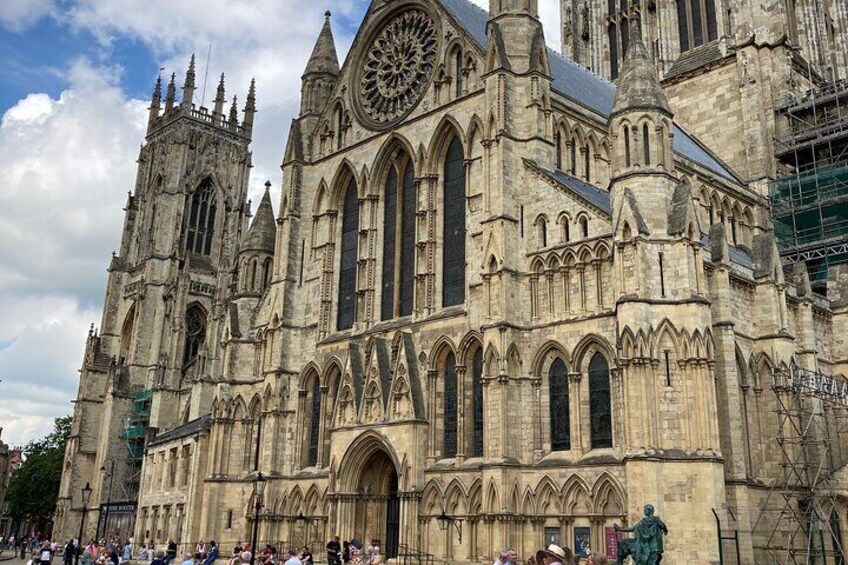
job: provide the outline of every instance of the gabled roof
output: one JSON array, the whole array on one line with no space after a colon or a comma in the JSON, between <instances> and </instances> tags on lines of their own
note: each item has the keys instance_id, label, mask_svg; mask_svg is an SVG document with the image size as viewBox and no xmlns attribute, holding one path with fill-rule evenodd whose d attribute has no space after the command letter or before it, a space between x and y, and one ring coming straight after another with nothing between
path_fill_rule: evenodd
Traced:
<instances>
[{"instance_id":1,"label":"gabled roof","mask_svg":"<svg viewBox=\"0 0 848 565\"><path fill-rule=\"evenodd\" d=\"M525 165L543 176L584 202L599 210L608 216L612 214L611 198L609 193L568 174L561 171L554 171L546 169L531 161L525 160Z\"/></svg>"},{"instance_id":2,"label":"gabled roof","mask_svg":"<svg viewBox=\"0 0 848 565\"><path fill-rule=\"evenodd\" d=\"M557 92L605 118L609 116L612 111L616 88L614 84L610 83L548 47L548 56L553 81L552 88ZM738 176L692 136L675 123L673 145L675 153L700 165L718 175L734 182L741 182ZM486 28L488 20L488 13L467 0L438 0L474 40L482 50L486 52L487 40Z\"/></svg>"}]
</instances>

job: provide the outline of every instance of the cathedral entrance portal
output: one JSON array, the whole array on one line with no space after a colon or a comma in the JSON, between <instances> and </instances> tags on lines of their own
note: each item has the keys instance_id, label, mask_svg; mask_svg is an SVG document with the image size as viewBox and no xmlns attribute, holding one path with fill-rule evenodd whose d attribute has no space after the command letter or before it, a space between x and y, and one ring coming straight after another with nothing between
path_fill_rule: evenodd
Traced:
<instances>
[{"instance_id":1,"label":"cathedral entrance portal","mask_svg":"<svg viewBox=\"0 0 848 565\"><path fill-rule=\"evenodd\" d=\"M390 456L382 448L373 452L362 467L357 486L355 498L356 499L354 533L367 546L373 538L380 540L382 550L388 559L397 557L399 546L400 522L400 499L398 495L398 473Z\"/></svg>"}]
</instances>

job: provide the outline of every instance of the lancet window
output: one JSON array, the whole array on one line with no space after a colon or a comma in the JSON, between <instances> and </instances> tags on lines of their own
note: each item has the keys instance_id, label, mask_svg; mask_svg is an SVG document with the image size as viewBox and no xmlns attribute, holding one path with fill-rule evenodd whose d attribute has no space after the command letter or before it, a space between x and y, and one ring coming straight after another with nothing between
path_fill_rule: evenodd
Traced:
<instances>
[{"instance_id":1,"label":"lancet window","mask_svg":"<svg viewBox=\"0 0 848 565\"><path fill-rule=\"evenodd\" d=\"M458 432L457 411L458 406L457 397L457 382L456 359L453 352L449 352L446 356L443 367L444 397L443 405L444 409L443 444L443 458L451 458L456 457L457 451L457 430Z\"/></svg>"},{"instance_id":2,"label":"lancet window","mask_svg":"<svg viewBox=\"0 0 848 565\"><path fill-rule=\"evenodd\" d=\"M191 253L210 255L214 236L215 218L217 209L215 189L210 179L206 179L190 197L184 226L183 245L185 250Z\"/></svg>"},{"instance_id":3,"label":"lancet window","mask_svg":"<svg viewBox=\"0 0 848 565\"><path fill-rule=\"evenodd\" d=\"M560 358L556 358L550 367L549 374L550 415L551 433L551 450L556 451L570 450L570 417L568 372L565 364Z\"/></svg>"},{"instance_id":4,"label":"lancet window","mask_svg":"<svg viewBox=\"0 0 848 565\"><path fill-rule=\"evenodd\" d=\"M443 306L450 306L463 303L465 299L465 231L466 185L463 149L459 138L454 137L447 150L444 168L444 228L443 239L445 243L443 255L443 283L442 288Z\"/></svg>"},{"instance_id":5,"label":"lancet window","mask_svg":"<svg viewBox=\"0 0 848 565\"><path fill-rule=\"evenodd\" d=\"M417 196L414 169L411 159L405 152L401 151L391 164L386 181L384 195L384 225L381 312L382 319L386 320L411 314L414 306L415 252L415 228L417 205Z\"/></svg>"},{"instance_id":6,"label":"lancet window","mask_svg":"<svg viewBox=\"0 0 848 565\"><path fill-rule=\"evenodd\" d=\"M613 447L612 436L610 382L609 364L601 353L595 353L589 364L590 428L592 449L603 448L609 448Z\"/></svg>"},{"instance_id":7,"label":"lancet window","mask_svg":"<svg viewBox=\"0 0 848 565\"><path fill-rule=\"evenodd\" d=\"M343 330L351 328L354 322L356 313L356 286L357 278L359 215L359 204L356 183L351 179L346 189L343 202L342 221L341 254L338 299L337 328Z\"/></svg>"}]
</instances>

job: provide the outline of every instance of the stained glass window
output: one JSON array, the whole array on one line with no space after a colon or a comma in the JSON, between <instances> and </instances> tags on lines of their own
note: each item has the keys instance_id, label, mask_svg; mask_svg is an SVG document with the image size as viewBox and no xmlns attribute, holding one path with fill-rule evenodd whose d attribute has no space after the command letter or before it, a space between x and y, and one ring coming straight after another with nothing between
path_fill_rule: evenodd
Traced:
<instances>
[{"instance_id":1,"label":"stained glass window","mask_svg":"<svg viewBox=\"0 0 848 565\"><path fill-rule=\"evenodd\" d=\"M473 356L472 375L473 403L473 447L471 456L476 457L483 456L484 419L483 404L483 361L482 348L478 348Z\"/></svg>"},{"instance_id":2,"label":"stained glass window","mask_svg":"<svg viewBox=\"0 0 848 565\"><path fill-rule=\"evenodd\" d=\"M444 244L443 261L443 306L450 306L463 303L465 299L465 224L466 192L463 148L458 138L454 137L447 151L444 170L444 225L443 240Z\"/></svg>"},{"instance_id":3,"label":"stained glass window","mask_svg":"<svg viewBox=\"0 0 848 565\"><path fill-rule=\"evenodd\" d=\"M321 396L319 379L316 376L312 378L311 397L309 435L309 445L307 466L313 466L317 465L318 458L321 406Z\"/></svg>"},{"instance_id":4,"label":"stained glass window","mask_svg":"<svg viewBox=\"0 0 848 565\"><path fill-rule=\"evenodd\" d=\"M185 220L183 242L184 249L189 252L206 255L210 255L212 243L214 236L215 217L217 208L215 191L211 181L206 179L191 196L188 207L188 213Z\"/></svg>"},{"instance_id":5,"label":"stained glass window","mask_svg":"<svg viewBox=\"0 0 848 565\"><path fill-rule=\"evenodd\" d=\"M612 437L611 406L609 364L602 354L596 353L591 360L589 366L590 425L591 441L591 448L609 448L613 446Z\"/></svg>"},{"instance_id":6,"label":"stained glass window","mask_svg":"<svg viewBox=\"0 0 848 565\"><path fill-rule=\"evenodd\" d=\"M198 306L193 306L188 309L185 319L185 338L183 362L183 368L192 363L197 357L205 342L206 332L206 318L202 309Z\"/></svg>"},{"instance_id":7,"label":"stained glass window","mask_svg":"<svg viewBox=\"0 0 848 565\"><path fill-rule=\"evenodd\" d=\"M444 422L443 453L443 458L451 458L456 456L457 448L457 379L455 355L451 352L446 357L444 364L444 372L443 376L444 382Z\"/></svg>"},{"instance_id":8,"label":"stained glass window","mask_svg":"<svg viewBox=\"0 0 848 565\"><path fill-rule=\"evenodd\" d=\"M341 253L339 288L337 326L339 330L350 329L354 324L356 305L356 287L358 252L359 204L355 181L351 180L345 194L343 207Z\"/></svg>"},{"instance_id":9,"label":"stained glass window","mask_svg":"<svg viewBox=\"0 0 848 565\"><path fill-rule=\"evenodd\" d=\"M549 372L550 413L551 433L551 447L553 451L570 450L570 417L568 373L565 363L558 357L551 365Z\"/></svg>"},{"instance_id":10,"label":"stained glass window","mask_svg":"<svg viewBox=\"0 0 848 565\"><path fill-rule=\"evenodd\" d=\"M414 303L415 255L415 226L417 210L417 196L413 164L406 153L402 152L390 167L385 186L382 286L381 307L381 319L386 320L399 316L405 316L412 313ZM400 237L400 249L396 248L398 236ZM398 214L398 199L400 199L400 214ZM394 304L397 296L397 306ZM399 184L399 172L401 180Z\"/></svg>"}]
</instances>

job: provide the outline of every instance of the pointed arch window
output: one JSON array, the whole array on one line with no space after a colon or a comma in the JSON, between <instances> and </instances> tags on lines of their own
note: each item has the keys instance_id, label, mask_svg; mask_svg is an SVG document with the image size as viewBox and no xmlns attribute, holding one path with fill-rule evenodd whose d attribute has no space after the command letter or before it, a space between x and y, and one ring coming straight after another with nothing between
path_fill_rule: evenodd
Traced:
<instances>
[{"instance_id":1,"label":"pointed arch window","mask_svg":"<svg viewBox=\"0 0 848 565\"><path fill-rule=\"evenodd\" d=\"M444 224L443 241L451 243L444 246L443 259L443 277L442 296L443 306L450 306L463 303L465 299L465 229L466 187L463 149L459 138L454 137L447 150L444 169Z\"/></svg>"},{"instance_id":2,"label":"pointed arch window","mask_svg":"<svg viewBox=\"0 0 848 565\"><path fill-rule=\"evenodd\" d=\"M444 363L443 373L444 395L443 404L444 412L443 435L443 458L452 458L456 456L457 452L457 383L456 360L455 356L453 352L449 352L446 356Z\"/></svg>"},{"instance_id":3,"label":"pointed arch window","mask_svg":"<svg viewBox=\"0 0 848 565\"><path fill-rule=\"evenodd\" d=\"M613 447L612 436L610 380L609 365L605 357L600 353L595 353L589 364L589 384L590 418L591 449Z\"/></svg>"},{"instance_id":4,"label":"pointed arch window","mask_svg":"<svg viewBox=\"0 0 848 565\"><path fill-rule=\"evenodd\" d=\"M350 329L354 324L356 309L356 287L358 255L359 203L355 181L351 179L346 190L343 203L341 250L338 302L337 326L338 330Z\"/></svg>"},{"instance_id":5,"label":"pointed arch window","mask_svg":"<svg viewBox=\"0 0 848 565\"><path fill-rule=\"evenodd\" d=\"M454 55L455 91L455 97L460 98L463 93L463 75L462 54L461 50L457 48Z\"/></svg>"},{"instance_id":6,"label":"pointed arch window","mask_svg":"<svg viewBox=\"0 0 848 565\"><path fill-rule=\"evenodd\" d=\"M562 170L562 134L558 131L555 135L555 141L556 163L556 170Z\"/></svg>"},{"instance_id":7,"label":"pointed arch window","mask_svg":"<svg viewBox=\"0 0 848 565\"><path fill-rule=\"evenodd\" d=\"M184 248L187 252L210 256L214 236L215 218L217 209L215 189L210 179L206 179L189 198L187 214L185 219L183 243Z\"/></svg>"},{"instance_id":8,"label":"pointed arch window","mask_svg":"<svg viewBox=\"0 0 848 565\"><path fill-rule=\"evenodd\" d=\"M206 334L206 317L204 312L198 305L194 305L187 310L185 318L185 337L183 361L183 368L187 367L196 360L205 342Z\"/></svg>"},{"instance_id":9,"label":"pointed arch window","mask_svg":"<svg viewBox=\"0 0 848 565\"><path fill-rule=\"evenodd\" d=\"M650 146L649 127L647 123L643 125L642 129L643 147L643 161L644 165L649 166L651 162L650 155Z\"/></svg>"},{"instance_id":10,"label":"pointed arch window","mask_svg":"<svg viewBox=\"0 0 848 565\"><path fill-rule=\"evenodd\" d=\"M336 149L339 150L343 147L344 134L344 126L343 109L341 105L338 105L336 113Z\"/></svg>"},{"instance_id":11,"label":"pointed arch window","mask_svg":"<svg viewBox=\"0 0 848 565\"><path fill-rule=\"evenodd\" d=\"M591 167L591 160L593 157L591 153L591 147L588 142L585 146L584 174L584 179L588 182L590 181Z\"/></svg>"},{"instance_id":12,"label":"pointed arch window","mask_svg":"<svg viewBox=\"0 0 848 565\"><path fill-rule=\"evenodd\" d=\"M316 466L318 461L320 426L321 404L321 395L319 378L315 375L312 380L310 394L311 394L308 449L307 466Z\"/></svg>"},{"instance_id":13,"label":"pointed arch window","mask_svg":"<svg viewBox=\"0 0 848 565\"><path fill-rule=\"evenodd\" d=\"M715 0L677 0L677 12L680 52L683 53L717 39L717 24Z\"/></svg>"},{"instance_id":14,"label":"pointed arch window","mask_svg":"<svg viewBox=\"0 0 848 565\"><path fill-rule=\"evenodd\" d=\"M630 168L631 164L630 139L630 130L629 126L624 126L624 139L625 161L625 166Z\"/></svg>"},{"instance_id":15,"label":"pointed arch window","mask_svg":"<svg viewBox=\"0 0 848 565\"><path fill-rule=\"evenodd\" d=\"M570 158L569 171L571 175L576 176L577 172L577 148L576 146L577 140L573 138L571 141L569 151L570 149Z\"/></svg>"},{"instance_id":16,"label":"pointed arch window","mask_svg":"<svg viewBox=\"0 0 848 565\"><path fill-rule=\"evenodd\" d=\"M473 357L472 368L473 414L473 441L471 457L482 457L484 446L483 440L484 436L483 387L483 357L482 348L478 347Z\"/></svg>"},{"instance_id":17,"label":"pointed arch window","mask_svg":"<svg viewBox=\"0 0 848 565\"><path fill-rule=\"evenodd\" d=\"M549 370L550 423L551 427L551 451L564 451L570 449L570 417L568 373L565 363L559 358L555 358Z\"/></svg>"},{"instance_id":18,"label":"pointed arch window","mask_svg":"<svg viewBox=\"0 0 848 565\"><path fill-rule=\"evenodd\" d=\"M402 151L390 166L384 193L384 221L381 316L384 321L399 316L412 314L414 302L415 254L415 227L417 207L417 196L414 169L411 159ZM397 210L400 201L400 211Z\"/></svg>"}]
</instances>

